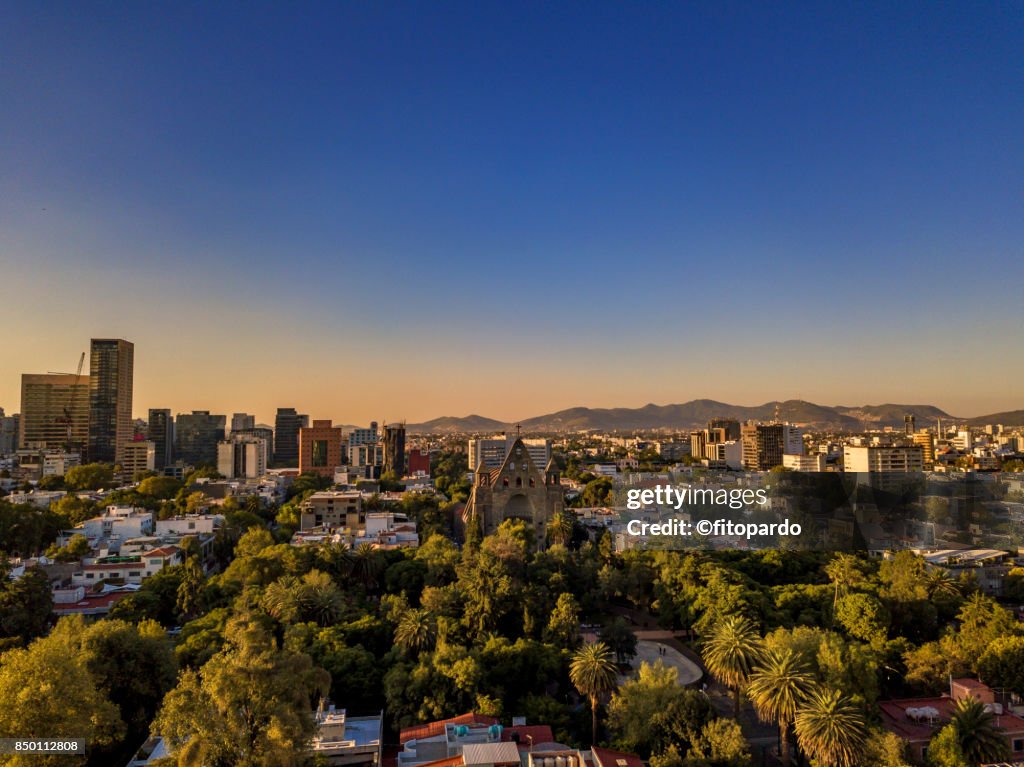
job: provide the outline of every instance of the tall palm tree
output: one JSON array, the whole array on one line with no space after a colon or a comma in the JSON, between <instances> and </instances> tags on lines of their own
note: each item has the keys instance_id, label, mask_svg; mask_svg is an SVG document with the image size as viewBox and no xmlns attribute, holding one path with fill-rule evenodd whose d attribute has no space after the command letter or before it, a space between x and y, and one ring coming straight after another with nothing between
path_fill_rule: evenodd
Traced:
<instances>
[{"instance_id":1,"label":"tall palm tree","mask_svg":"<svg viewBox=\"0 0 1024 767\"><path fill-rule=\"evenodd\" d=\"M825 572L834 586L833 615L834 616L839 596L841 591L845 592L849 587L859 584L865 578L861 569L859 560L855 555L839 552L828 563L825 568Z\"/></svg>"},{"instance_id":2,"label":"tall palm tree","mask_svg":"<svg viewBox=\"0 0 1024 767\"><path fill-rule=\"evenodd\" d=\"M573 656L570 666L570 680L579 692L589 698L592 714L592 744L596 744L597 718L597 709L600 695L615 688L616 683L617 669L613 660L613 654L602 641L582 646Z\"/></svg>"},{"instance_id":3,"label":"tall palm tree","mask_svg":"<svg viewBox=\"0 0 1024 767\"><path fill-rule=\"evenodd\" d=\"M1002 728L998 727L995 716L991 711L986 710L982 703L972 698L965 698L958 702L952 720L961 749L968 763L973 764L1000 762L1008 758L1009 750Z\"/></svg>"},{"instance_id":4,"label":"tall palm tree","mask_svg":"<svg viewBox=\"0 0 1024 767\"><path fill-rule=\"evenodd\" d=\"M297 594L297 598L301 613L304 620L312 620L322 627L331 625L338 621L344 613L346 606L344 595L327 573L317 570L313 570L306 574L303 578Z\"/></svg>"},{"instance_id":5,"label":"tall palm tree","mask_svg":"<svg viewBox=\"0 0 1024 767\"><path fill-rule=\"evenodd\" d=\"M734 715L739 716L741 691L748 683L751 675L761 658L762 650L761 639L753 624L746 618L739 616L730 616L715 625L703 648L703 660L708 669L715 678L732 690L734 698Z\"/></svg>"},{"instance_id":6,"label":"tall palm tree","mask_svg":"<svg viewBox=\"0 0 1024 767\"><path fill-rule=\"evenodd\" d=\"M774 649L766 653L752 676L747 689L748 694L759 717L763 720L777 723L780 730L781 756L784 767L789 767L791 762L789 736L789 730L798 710L806 699L814 681L803 660L790 649L779 651Z\"/></svg>"},{"instance_id":7,"label":"tall palm tree","mask_svg":"<svg viewBox=\"0 0 1024 767\"><path fill-rule=\"evenodd\" d=\"M395 635L395 643L405 651L417 653L430 648L434 642L436 631L435 621L429 611L425 609L410 609L403 614L396 628Z\"/></svg>"},{"instance_id":8,"label":"tall palm tree","mask_svg":"<svg viewBox=\"0 0 1024 767\"><path fill-rule=\"evenodd\" d=\"M362 543L354 550L353 561L353 574L370 592L377 585L377 578L381 571L383 563L380 558L379 553L371 543Z\"/></svg>"},{"instance_id":9,"label":"tall palm tree","mask_svg":"<svg viewBox=\"0 0 1024 767\"><path fill-rule=\"evenodd\" d=\"M954 598L961 596L959 584L952 578L948 574L945 570L936 567L928 570L925 575L925 585L930 598L934 598L937 596L942 596Z\"/></svg>"},{"instance_id":10,"label":"tall palm tree","mask_svg":"<svg viewBox=\"0 0 1024 767\"><path fill-rule=\"evenodd\" d=\"M553 543L558 543L564 545L568 545L572 538L573 530L573 521L569 514L563 511L556 514L552 520L549 527L548 532Z\"/></svg>"},{"instance_id":11,"label":"tall palm tree","mask_svg":"<svg viewBox=\"0 0 1024 767\"><path fill-rule=\"evenodd\" d=\"M795 714L795 731L799 747L817 763L834 767L853 767L862 756L867 737L864 717L860 710L836 690L817 688L812 691L804 704Z\"/></svg>"}]
</instances>

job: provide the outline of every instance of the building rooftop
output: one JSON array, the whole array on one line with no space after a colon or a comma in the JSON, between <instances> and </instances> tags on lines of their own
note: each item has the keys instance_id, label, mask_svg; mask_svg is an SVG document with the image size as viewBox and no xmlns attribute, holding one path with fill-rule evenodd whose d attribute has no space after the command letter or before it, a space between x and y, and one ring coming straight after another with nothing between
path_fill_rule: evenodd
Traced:
<instances>
[{"instance_id":1,"label":"building rooftop","mask_svg":"<svg viewBox=\"0 0 1024 767\"><path fill-rule=\"evenodd\" d=\"M516 744L511 742L499 742L497 743L470 743L463 746L462 757L466 767L477 765L520 764L519 750Z\"/></svg>"},{"instance_id":2,"label":"building rooftop","mask_svg":"<svg viewBox=\"0 0 1024 767\"><path fill-rule=\"evenodd\" d=\"M404 728L400 731L399 742L403 744L411 740L431 737L443 734L448 724L461 725L482 725L486 726L498 724L500 720L496 718L474 713L466 713L458 716L421 725Z\"/></svg>"}]
</instances>

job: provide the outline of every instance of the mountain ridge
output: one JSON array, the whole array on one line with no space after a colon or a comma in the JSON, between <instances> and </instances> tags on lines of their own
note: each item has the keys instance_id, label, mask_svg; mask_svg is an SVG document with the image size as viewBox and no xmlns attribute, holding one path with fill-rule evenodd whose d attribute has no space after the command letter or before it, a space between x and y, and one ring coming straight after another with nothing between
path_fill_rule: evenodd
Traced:
<instances>
[{"instance_id":1,"label":"mountain ridge","mask_svg":"<svg viewBox=\"0 0 1024 767\"><path fill-rule=\"evenodd\" d=\"M914 415L919 429L932 424L938 419L965 422L972 424L1001 423L1008 425L1024 425L1024 410L1010 411L967 419L955 417L933 405L884 403L877 405L846 406L842 405L828 406L801 400L772 401L752 406L734 405L710 399L695 399L684 403L661 405L650 403L637 408L593 408L578 406L524 419L518 422L505 422L475 414L463 417L445 416L406 426L409 432L434 434L500 432L520 426L526 432L612 431L647 429L690 429L703 427L711 418L732 418L738 420L771 420L776 418L812 429L853 431L904 426L904 415Z\"/></svg>"}]
</instances>

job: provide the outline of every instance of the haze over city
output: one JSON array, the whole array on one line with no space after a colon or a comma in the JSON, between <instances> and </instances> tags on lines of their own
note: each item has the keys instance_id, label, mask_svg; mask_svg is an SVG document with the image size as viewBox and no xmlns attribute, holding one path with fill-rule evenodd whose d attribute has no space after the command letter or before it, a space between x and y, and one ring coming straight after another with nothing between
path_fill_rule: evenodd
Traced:
<instances>
[{"instance_id":1,"label":"haze over city","mask_svg":"<svg viewBox=\"0 0 1024 767\"><path fill-rule=\"evenodd\" d=\"M1020 7L885 6L776 8L657 7L642 15L614 6L325 6L240 13L238 8L106 7L65 4L39 14L22 5L4 13L0 127L0 293L17 332L5 334L0 365L0 405L17 409L20 373L73 370L90 337L125 337L137 344L135 408L246 410L266 421L281 404L348 423L475 413L509 421L573 406L636 406L706 397L745 405L795 397L828 404L929 403L962 417L1018 408L1024 364L1020 286L1024 277L1021 171Z\"/></svg>"}]
</instances>

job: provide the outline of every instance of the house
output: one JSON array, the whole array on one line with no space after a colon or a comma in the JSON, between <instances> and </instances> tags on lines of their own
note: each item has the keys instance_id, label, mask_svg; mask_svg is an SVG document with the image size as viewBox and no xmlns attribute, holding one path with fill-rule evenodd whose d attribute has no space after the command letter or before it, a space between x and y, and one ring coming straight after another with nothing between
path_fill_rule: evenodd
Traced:
<instances>
[{"instance_id":1,"label":"house","mask_svg":"<svg viewBox=\"0 0 1024 767\"><path fill-rule=\"evenodd\" d=\"M1024 759L1024 719L997 702L995 692L981 681L967 678L958 678L951 681L949 695L930 697L880 701L878 705L882 716L883 726L906 742L911 761L925 763L928 744L933 736L952 719L958 700L973 698L984 704L988 710L995 714L997 726L1002 729L1013 759L1018 761Z\"/></svg>"},{"instance_id":2,"label":"house","mask_svg":"<svg viewBox=\"0 0 1024 767\"><path fill-rule=\"evenodd\" d=\"M349 717L344 709L336 709L334 705L325 706L322 702L316 714L317 733L311 742L310 751L317 764L330 765L364 765L368 767L378 767L381 763L382 729L383 713L373 716Z\"/></svg>"},{"instance_id":3,"label":"house","mask_svg":"<svg viewBox=\"0 0 1024 767\"><path fill-rule=\"evenodd\" d=\"M397 767L500 767L525 764L526 755L532 749L552 745L553 735L549 725L527 725L518 718L512 726L504 727L496 718L473 713L468 713L449 719L403 729L399 735L402 748L397 757Z\"/></svg>"},{"instance_id":4,"label":"house","mask_svg":"<svg viewBox=\"0 0 1024 767\"><path fill-rule=\"evenodd\" d=\"M141 584L144 579L170 566L181 564L183 560L182 550L175 545L158 547L134 556L116 556L96 558L92 561L87 561L71 577L72 586L81 586L90 587L97 583L108 581L132 584Z\"/></svg>"}]
</instances>

